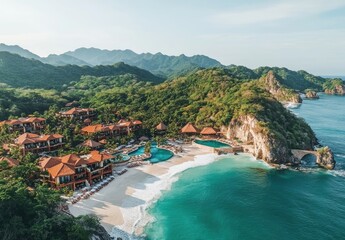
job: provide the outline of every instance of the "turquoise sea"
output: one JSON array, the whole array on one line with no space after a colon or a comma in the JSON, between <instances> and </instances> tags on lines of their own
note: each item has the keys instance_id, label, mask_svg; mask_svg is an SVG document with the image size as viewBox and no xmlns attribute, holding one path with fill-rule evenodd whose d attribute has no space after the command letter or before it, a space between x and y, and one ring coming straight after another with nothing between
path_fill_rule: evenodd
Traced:
<instances>
[{"instance_id":1,"label":"turquoise sea","mask_svg":"<svg viewBox=\"0 0 345 240\"><path fill-rule=\"evenodd\" d=\"M150 208L149 212L156 220L147 226L145 232L148 239L209 239L239 239L243 240L260 239L345 239L345 97L321 95L320 100L307 100L297 109L292 109L296 114L304 118L313 128L322 144L330 146L334 151L337 162L336 170L330 171L306 167L303 171L291 170L277 170L270 168L264 163L244 154L236 156L225 157L209 165L190 169L180 174L178 181L173 184L170 191L166 191L158 201Z\"/></svg>"}]
</instances>

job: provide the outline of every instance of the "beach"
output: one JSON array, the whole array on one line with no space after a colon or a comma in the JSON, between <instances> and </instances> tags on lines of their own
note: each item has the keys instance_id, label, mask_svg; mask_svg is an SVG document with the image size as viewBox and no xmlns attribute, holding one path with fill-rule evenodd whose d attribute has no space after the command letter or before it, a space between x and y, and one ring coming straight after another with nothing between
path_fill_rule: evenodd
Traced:
<instances>
[{"instance_id":1,"label":"beach","mask_svg":"<svg viewBox=\"0 0 345 240\"><path fill-rule=\"evenodd\" d=\"M157 200L164 190L168 190L173 182L177 180L177 174L182 172L188 168L205 165L215 161L216 157L211 148L195 144L183 145L183 153L175 155L169 160L151 165L145 165L129 169L125 174L118 176L107 186L100 191L90 197L89 199L83 200L73 205L69 205L70 212L75 216L87 214L93 214L99 217L102 225L112 237L121 237L124 239L130 239L142 235L144 226L152 220L145 211L150 204Z\"/></svg>"}]
</instances>

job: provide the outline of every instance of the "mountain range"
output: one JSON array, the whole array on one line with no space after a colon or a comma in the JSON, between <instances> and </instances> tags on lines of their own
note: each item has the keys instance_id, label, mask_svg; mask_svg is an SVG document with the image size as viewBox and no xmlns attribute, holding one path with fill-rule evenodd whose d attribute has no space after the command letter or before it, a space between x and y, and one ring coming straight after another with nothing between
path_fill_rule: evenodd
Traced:
<instances>
[{"instance_id":1,"label":"mountain range","mask_svg":"<svg viewBox=\"0 0 345 240\"><path fill-rule=\"evenodd\" d=\"M75 81L79 81L81 77L85 75L97 77L106 77L130 74L138 81L145 81L157 84L169 79L187 75L198 69L209 68L217 68L230 69L229 74L238 79L259 79L270 71L274 72L279 83L291 89L302 91L309 89L320 91L324 90L326 79L321 77L315 76L302 70L298 71L293 71L286 68L270 67L261 67L254 69L236 65L224 66L218 61L203 55L197 55L190 57L184 55L176 56L168 56L160 53L154 54L148 53L142 54L138 54L130 50L102 50L95 48L82 48L59 55L53 55L43 58L19 46L11 46L0 43L0 83L4 83L12 87L41 88L49 89L60 88L69 83Z\"/></svg>"},{"instance_id":2,"label":"mountain range","mask_svg":"<svg viewBox=\"0 0 345 240\"><path fill-rule=\"evenodd\" d=\"M152 74L151 72L120 62L112 65L101 65L92 67L88 66L67 65L63 66L55 66L43 63L38 60L25 58L18 55L7 52L0 52L0 82L12 87L31 88L60 89L65 85L75 81L79 81L82 76L86 75L98 77L105 76L113 76L129 74L141 81L151 82L156 84L164 81L165 79Z\"/></svg>"},{"instance_id":3,"label":"mountain range","mask_svg":"<svg viewBox=\"0 0 345 240\"><path fill-rule=\"evenodd\" d=\"M4 51L16 54L26 58L38 60L45 63L57 66L71 65L86 66L110 65L121 62L147 70L156 75L166 78L176 77L177 76L182 75L196 68L206 68L223 66L222 64L216 60L203 55L197 55L189 57L184 55L174 56L170 56L159 53L154 54L146 53L138 54L130 50L103 50L95 48L81 48L58 55L56 54L51 54L47 57L41 57L17 45L11 46L4 44L0 44L0 51Z\"/></svg>"}]
</instances>

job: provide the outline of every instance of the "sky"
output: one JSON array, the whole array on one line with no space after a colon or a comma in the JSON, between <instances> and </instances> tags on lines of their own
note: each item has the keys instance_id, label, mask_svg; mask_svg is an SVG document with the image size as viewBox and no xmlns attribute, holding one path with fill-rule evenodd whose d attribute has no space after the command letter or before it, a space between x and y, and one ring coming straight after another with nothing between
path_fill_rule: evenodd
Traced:
<instances>
[{"instance_id":1,"label":"sky","mask_svg":"<svg viewBox=\"0 0 345 240\"><path fill-rule=\"evenodd\" d=\"M104 49L130 49L138 53L148 52L155 53L159 52L170 55L188 55L203 54L216 59L225 65L235 64L255 68L261 66L272 66L285 67L295 70L303 69L317 75L345 75L345 0L169 0L22 0L0 0L0 42L11 45L18 45L41 56L46 56L52 53L59 54L81 47L94 47Z\"/></svg>"}]
</instances>

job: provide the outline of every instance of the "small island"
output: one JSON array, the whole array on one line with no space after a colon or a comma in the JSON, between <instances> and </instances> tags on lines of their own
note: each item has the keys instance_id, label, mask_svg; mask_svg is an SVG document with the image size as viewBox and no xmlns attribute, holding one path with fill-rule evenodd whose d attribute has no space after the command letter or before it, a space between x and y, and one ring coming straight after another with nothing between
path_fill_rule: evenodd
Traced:
<instances>
[{"instance_id":1,"label":"small island","mask_svg":"<svg viewBox=\"0 0 345 240\"><path fill-rule=\"evenodd\" d=\"M316 91L310 89L306 89L308 90L305 90L305 98L308 99L319 99L319 96Z\"/></svg>"}]
</instances>

